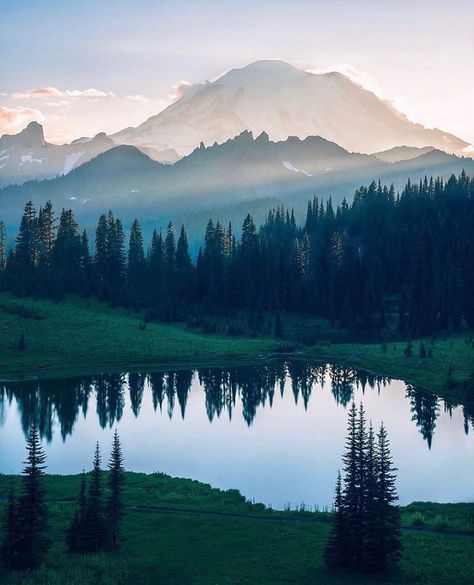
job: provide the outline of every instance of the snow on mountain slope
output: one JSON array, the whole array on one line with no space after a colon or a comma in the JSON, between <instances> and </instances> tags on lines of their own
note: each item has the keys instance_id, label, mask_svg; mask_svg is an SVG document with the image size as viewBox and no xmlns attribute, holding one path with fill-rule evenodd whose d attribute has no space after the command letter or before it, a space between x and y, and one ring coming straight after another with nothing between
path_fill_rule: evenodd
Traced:
<instances>
[{"instance_id":1,"label":"snow on mountain slope","mask_svg":"<svg viewBox=\"0 0 474 585\"><path fill-rule=\"evenodd\" d=\"M85 143L72 143L68 145L58 145L50 144L45 141L42 126L36 122L31 122L24 130L15 135L3 135L0 139L0 150L4 162L0 170L0 186L12 183L22 183L31 179L45 179L68 173L77 166L114 147L114 142L103 133L99 134Z\"/></svg>"},{"instance_id":2,"label":"snow on mountain slope","mask_svg":"<svg viewBox=\"0 0 474 585\"><path fill-rule=\"evenodd\" d=\"M353 152L376 152L402 145L421 147L428 145L450 152L458 153L467 146L466 142L452 135L436 129L431 130L410 121L388 103L352 82L349 78L337 72L318 74L309 73L282 61L257 61L240 69L233 69L216 80L192 87L177 101L136 128L127 128L111 136L117 144L130 144L161 149L173 148L181 155L186 155L202 142L207 146L222 142L239 134L244 130L251 130L255 136L266 130L272 140L284 140L289 136L305 137L312 135L321 136Z\"/></svg>"},{"instance_id":3,"label":"snow on mountain slope","mask_svg":"<svg viewBox=\"0 0 474 585\"><path fill-rule=\"evenodd\" d=\"M62 173L60 173L64 175L70 172L74 167L76 163L80 160L83 155L85 151L83 150L82 150L78 152L74 152L70 154L66 154L64 158L64 167Z\"/></svg>"},{"instance_id":4,"label":"snow on mountain slope","mask_svg":"<svg viewBox=\"0 0 474 585\"><path fill-rule=\"evenodd\" d=\"M45 141L42 126L36 122L31 122L24 130L15 135L3 135L0 139L0 187L9 184L19 184L34 179L44 179L67 174L77 167L116 146L114 142L104 133L100 133L92 138L84 137L74 140L71 144L59 145L50 144ZM180 158L175 151L170 149L160 153L155 148L146 149L146 153L155 160L172 163Z\"/></svg>"}]
</instances>

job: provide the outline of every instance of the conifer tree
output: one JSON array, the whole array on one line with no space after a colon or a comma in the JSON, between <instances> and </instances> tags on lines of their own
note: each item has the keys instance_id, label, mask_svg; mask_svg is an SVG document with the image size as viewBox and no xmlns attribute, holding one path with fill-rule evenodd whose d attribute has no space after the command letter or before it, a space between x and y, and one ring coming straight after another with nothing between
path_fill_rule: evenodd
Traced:
<instances>
[{"instance_id":1,"label":"conifer tree","mask_svg":"<svg viewBox=\"0 0 474 585\"><path fill-rule=\"evenodd\" d=\"M353 401L348 418L348 435L346 441L346 450L343 456L345 474L342 489L340 475L336 486L335 509L335 518L325 552L325 561L328 566L334 568L346 568L354 571L381 572L396 563L400 559L401 546L399 509L394 504L397 498L395 486L395 473L390 454L386 430L382 424L376 443L371 423L367 434L364 410L361 405L358 412Z\"/></svg>"},{"instance_id":2,"label":"conifer tree","mask_svg":"<svg viewBox=\"0 0 474 585\"><path fill-rule=\"evenodd\" d=\"M164 280L163 284L164 296L165 317L167 321L172 320L174 314L174 310L176 306L175 286L176 252L175 232L173 224L169 222L164 243Z\"/></svg>"},{"instance_id":3,"label":"conifer tree","mask_svg":"<svg viewBox=\"0 0 474 585\"><path fill-rule=\"evenodd\" d=\"M175 267L175 293L179 299L185 302L189 302L192 298L194 286L194 272L189 250L187 235L183 225L181 228L176 250Z\"/></svg>"},{"instance_id":4,"label":"conifer tree","mask_svg":"<svg viewBox=\"0 0 474 585\"><path fill-rule=\"evenodd\" d=\"M108 266L107 241L109 228L106 215L102 214L99 219L95 237L95 249L94 262L97 281L97 285L101 294L105 293L106 284L107 280Z\"/></svg>"},{"instance_id":5,"label":"conifer tree","mask_svg":"<svg viewBox=\"0 0 474 585\"><path fill-rule=\"evenodd\" d=\"M165 272L164 267L165 263L164 256L164 249L162 235L155 229L152 235L151 245L147 257L147 283L149 303L155 308L160 302L163 302L164 290L164 284Z\"/></svg>"},{"instance_id":6,"label":"conifer tree","mask_svg":"<svg viewBox=\"0 0 474 585\"><path fill-rule=\"evenodd\" d=\"M38 567L41 563L50 545L50 540L48 536L48 510L45 499L43 480L46 458L45 454L41 446L41 442L37 425L33 423L30 430L27 442L27 449L28 455L23 472L21 493L18 508L18 520L16 544L17 548L16 557L16 568L31 569Z\"/></svg>"},{"instance_id":7,"label":"conifer tree","mask_svg":"<svg viewBox=\"0 0 474 585\"><path fill-rule=\"evenodd\" d=\"M377 438L377 492L376 496L377 508L377 545L374 556L374 570L383 571L400 559L402 548L400 514L399 508L393 504L398 500L395 483L396 479L396 469L393 465L387 432L382 422Z\"/></svg>"},{"instance_id":8,"label":"conifer tree","mask_svg":"<svg viewBox=\"0 0 474 585\"><path fill-rule=\"evenodd\" d=\"M38 217L38 262L43 265L48 265L51 261L51 254L52 254L56 228L55 227L55 217L53 207L51 201L47 201L44 207L40 209Z\"/></svg>"},{"instance_id":9,"label":"conifer tree","mask_svg":"<svg viewBox=\"0 0 474 585\"><path fill-rule=\"evenodd\" d=\"M334 568L346 566L346 556L348 552L348 546L346 541L347 531L347 518L345 512L342 491L342 483L341 474L339 471L336 484L334 502L334 510L335 518L333 523L328 541L325 548L324 555L325 562L328 567Z\"/></svg>"},{"instance_id":10,"label":"conifer tree","mask_svg":"<svg viewBox=\"0 0 474 585\"><path fill-rule=\"evenodd\" d=\"M75 219L72 209L63 209L60 215L59 224L55 241L52 250L53 265L57 272L57 276L62 285L63 289L68 292L77 292L81 279L81 256L82 252L81 243L81 237L79 231L79 227Z\"/></svg>"},{"instance_id":11,"label":"conifer tree","mask_svg":"<svg viewBox=\"0 0 474 585\"><path fill-rule=\"evenodd\" d=\"M348 416L348 421L346 443L346 450L343 456L344 470L345 475L343 493L344 508L347 515L345 540L347 543L347 557L349 566L354 567L358 561L357 555L359 550L359 545L356 541L359 535L359 503L360 499L358 481L359 472L358 465L357 436L357 411L355 402L352 402Z\"/></svg>"},{"instance_id":12,"label":"conifer tree","mask_svg":"<svg viewBox=\"0 0 474 585\"><path fill-rule=\"evenodd\" d=\"M175 234L174 227L171 222L167 225L167 230L166 237L164 243L164 255L166 271L166 280L167 292L171 294L174 286L175 266L176 247L175 240Z\"/></svg>"},{"instance_id":13,"label":"conifer tree","mask_svg":"<svg viewBox=\"0 0 474 585\"><path fill-rule=\"evenodd\" d=\"M97 442L94 456L93 465L90 482L86 509L84 517L84 535L86 552L100 552L105 548L107 540L107 535L104 511L102 481L102 472L100 467L101 461L99 445Z\"/></svg>"},{"instance_id":14,"label":"conifer tree","mask_svg":"<svg viewBox=\"0 0 474 585\"><path fill-rule=\"evenodd\" d=\"M370 423L367 439L366 466L365 480L366 484L364 522L364 541L363 564L364 569L368 572L372 572L377 570L377 564L379 540L378 539L379 528L378 507L378 464L375 439L372 423Z\"/></svg>"},{"instance_id":15,"label":"conifer tree","mask_svg":"<svg viewBox=\"0 0 474 585\"><path fill-rule=\"evenodd\" d=\"M107 218L107 278L108 296L114 303L118 303L121 297L126 273L125 242L125 236L122 223L119 218L115 219L111 211L109 211Z\"/></svg>"},{"instance_id":16,"label":"conifer tree","mask_svg":"<svg viewBox=\"0 0 474 585\"><path fill-rule=\"evenodd\" d=\"M107 513L110 532L112 549L117 547L120 533L120 523L122 519L124 511L124 507L122 499L123 486L125 479L123 463L123 457L119 438L117 430L115 430L113 441L111 456L108 464L109 472L108 480L110 492L107 505Z\"/></svg>"},{"instance_id":17,"label":"conifer tree","mask_svg":"<svg viewBox=\"0 0 474 585\"><path fill-rule=\"evenodd\" d=\"M21 268L26 269L36 265L37 257L37 246L38 224L36 211L31 200L25 206L16 242L16 258Z\"/></svg>"},{"instance_id":18,"label":"conifer tree","mask_svg":"<svg viewBox=\"0 0 474 585\"><path fill-rule=\"evenodd\" d=\"M144 298L145 280L145 258L143 246L143 238L139 222L135 219L132 225L130 232L127 271L127 286L132 302L139 303Z\"/></svg>"},{"instance_id":19,"label":"conifer tree","mask_svg":"<svg viewBox=\"0 0 474 585\"><path fill-rule=\"evenodd\" d=\"M80 267L82 282L78 292L86 296L90 293L93 279L92 262L89 245L89 241L86 230L83 230L80 240Z\"/></svg>"}]
</instances>

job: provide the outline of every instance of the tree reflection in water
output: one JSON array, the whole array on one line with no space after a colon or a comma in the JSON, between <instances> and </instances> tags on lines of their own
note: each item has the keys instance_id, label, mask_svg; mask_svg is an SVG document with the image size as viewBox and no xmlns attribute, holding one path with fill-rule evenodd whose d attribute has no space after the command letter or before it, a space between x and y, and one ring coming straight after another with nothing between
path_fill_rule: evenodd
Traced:
<instances>
[{"instance_id":1,"label":"tree reflection in water","mask_svg":"<svg viewBox=\"0 0 474 585\"><path fill-rule=\"evenodd\" d=\"M257 415L258 409L266 405L272 406L275 392L279 392L283 396L286 388L290 387L295 404L302 403L306 411L313 391L322 391L329 380L331 392L337 405L346 406L352 399L355 388L379 392L388 384L389 379L339 365L318 365L296 360L286 362L277 361L256 366L225 368L205 368L149 373L105 374L53 380L16 382L0 385L0 425L3 419L4 405L15 400L19 410L23 429L26 434L33 420L37 422L42 438L51 441L54 427L58 424L63 440L70 435L80 414L84 416L88 413L89 398L94 394L99 423L102 428L111 427L123 417L127 390L132 411L135 417L139 415L145 391L151 391L153 408L162 411L165 406L169 417L173 418L177 405L181 418L185 418L187 403L193 381L196 377L205 395L205 405L207 416L210 422L226 413L230 420L234 414L237 400L241 402L243 419L250 427ZM456 405L416 387L407 385L406 395L410 402L412 418L430 448L442 405L449 414ZM465 433L474 425L474 409L472 405L463 407Z\"/></svg>"}]
</instances>

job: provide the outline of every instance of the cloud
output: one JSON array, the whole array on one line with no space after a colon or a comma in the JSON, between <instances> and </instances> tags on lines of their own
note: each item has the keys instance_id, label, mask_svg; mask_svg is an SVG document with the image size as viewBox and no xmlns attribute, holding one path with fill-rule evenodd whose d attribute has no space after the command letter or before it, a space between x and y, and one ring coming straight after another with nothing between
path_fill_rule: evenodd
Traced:
<instances>
[{"instance_id":1,"label":"cloud","mask_svg":"<svg viewBox=\"0 0 474 585\"><path fill-rule=\"evenodd\" d=\"M358 69L354 66L350 64L341 64L333 66L306 69L307 72L318 74L336 72L340 73L348 78L354 83L363 89L373 93L387 105L398 118L405 120L416 121L416 116L409 115L405 104L403 98L395 98L385 95L383 91L373 76L366 72Z\"/></svg>"},{"instance_id":2,"label":"cloud","mask_svg":"<svg viewBox=\"0 0 474 585\"><path fill-rule=\"evenodd\" d=\"M176 101L182 97L191 89L192 85L189 81L182 80L173 86L171 92L168 96L168 99L172 100L173 102Z\"/></svg>"},{"instance_id":3,"label":"cloud","mask_svg":"<svg viewBox=\"0 0 474 585\"><path fill-rule=\"evenodd\" d=\"M308 72L317 74L335 72L339 72L364 89L373 93L382 99L386 99L386 97L374 78L368 73L357 68L350 64L340 64L338 65L321 68L322 67L306 69Z\"/></svg>"},{"instance_id":4,"label":"cloud","mask_svg":"<svg viewBox=\"0 0 474 585\"><path fill-rule=\"evenodd\" d=\"M59 100L58 101L54 101L42 102L42 106L44 107L58 109L65 109L63 110L69 109L71 105L69 100Z\"/></svg>"},{"instance_id":5,"label":"cloud","mask_svg":"<svg viewBox=\"0 0 474 585\"><path fill-rule=\"evenodd\" d=\"M36 98L38 99L47 98L80 98L84 97L91 98L116 97L113 92L107 92L93 88L82 90L60 90L54 87L42 87L38 88L33 88L23 92L16 92L11 94L11 99L20 100Z\"/></svg>"},{"instance_id":6,"label":"cloud","mask_svg":"<svg viewBox=\"0 0 474 585\"><path fill-rule=\"evenodd\" d=\"M125 96L127 100L134 101L142 103L150 103L152 100L140 94L135 94L137 95L127 95Z\"/></svg>"},{"instance_id":7,"label":"cloud","mask_svg":"<svg viewBox=\"0 0 474 585\"><path fill-rule=\"evenodd\" d=\"M464 156L467 156L471 158L474 158L474 144L470 144L463 149L463 152Z\"/></svg>"},{"instance_id":8,"label":"cloud","mask_svg":"<svg viewBox=\"0 0 474 585\"><path fill-rule=\"evenodd\" d=\"M45 118L43 114L37 109L23 107L11 108L0 105L0 134L10 133L14 133L25 127L25 125L32 121L36 121L43 122Z\"/></svg>"}]
</instances>

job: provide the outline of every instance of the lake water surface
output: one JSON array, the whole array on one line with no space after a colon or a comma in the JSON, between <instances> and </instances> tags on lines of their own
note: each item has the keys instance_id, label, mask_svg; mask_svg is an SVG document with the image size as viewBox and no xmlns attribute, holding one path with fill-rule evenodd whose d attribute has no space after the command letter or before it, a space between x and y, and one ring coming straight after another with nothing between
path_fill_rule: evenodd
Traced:
<instances>
[{"instance_id":1,"label":"lake water surface","mask_svg":"<svg viewBox=\"0 0 474 585\"><path fill-rule=\"evenodd\" d=\"M224 489L237 488L247 497L282 509L286 504L324 507L331 504L335 480L344 448L348 408L352 399L363 402L367 415L376 427L383 421L389 433L393 458L399 470L397 485L402 505L417 500L452 502L474 500L474 417L461 407L447 404L433 395L394 380L389 380L333 365L321 366L295 361L242 367L98 375L47 381L18 382L0 385L0 473L20 472L25 456L25 433L34 418L38 421L48 459L48 473L77 473L90 468L95 442L99 441L105 462L108 457L114 428L119 430L127 470L150 472L158 471L199 480Z\"/></svg>"}]
</instances>

